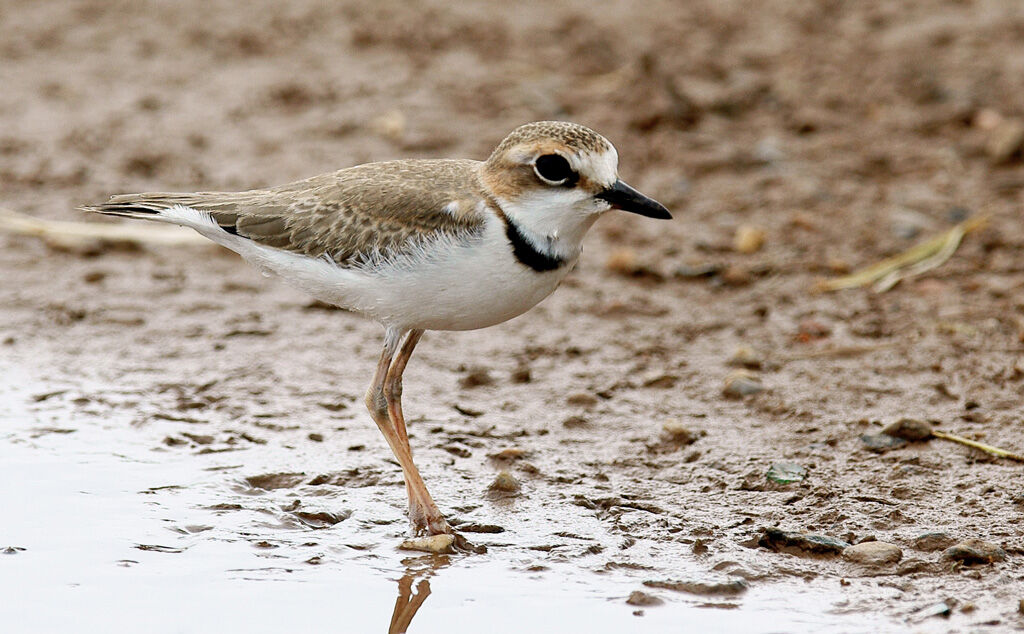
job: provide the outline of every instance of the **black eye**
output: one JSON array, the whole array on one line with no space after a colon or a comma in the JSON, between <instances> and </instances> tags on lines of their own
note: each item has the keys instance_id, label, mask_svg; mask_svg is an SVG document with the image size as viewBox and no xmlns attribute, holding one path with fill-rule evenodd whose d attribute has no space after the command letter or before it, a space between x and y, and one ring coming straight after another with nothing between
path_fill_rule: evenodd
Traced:
<instances>
[{"instance_id":1,"label":"black eye","mask_svg":"<svg viewBox=\"0 0 1024 634\"><path fill-rule=\"evenodd\" d=\"M576 176L565 157L555 154L549 154L538 157L534 164L534 169L538 177L550 185L561 185L575 182Z\"/></svg>"}]
</instances>

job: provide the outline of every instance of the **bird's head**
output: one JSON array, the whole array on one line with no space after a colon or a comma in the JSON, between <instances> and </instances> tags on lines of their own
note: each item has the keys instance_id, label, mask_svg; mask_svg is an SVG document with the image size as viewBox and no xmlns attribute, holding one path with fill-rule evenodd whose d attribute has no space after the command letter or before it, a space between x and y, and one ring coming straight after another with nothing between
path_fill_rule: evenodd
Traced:
<instances>
[{"instance_id":1,"label":"bird's head","mask_svg":"<svg viewBox=\"0 0 1024 634\"><path fill-rule=\"evenodd\" d=\"M526 124L515 129L501 142L483 166L481 177L484 185L506 213L524 227L540 235L554 237L586 230L600 214L614 208L654 218L670 219L671 215L664 206L634 189L618 178L618 154L610 142L589 128L574 123L546 121Z\"/></svg>"}]
</instances>

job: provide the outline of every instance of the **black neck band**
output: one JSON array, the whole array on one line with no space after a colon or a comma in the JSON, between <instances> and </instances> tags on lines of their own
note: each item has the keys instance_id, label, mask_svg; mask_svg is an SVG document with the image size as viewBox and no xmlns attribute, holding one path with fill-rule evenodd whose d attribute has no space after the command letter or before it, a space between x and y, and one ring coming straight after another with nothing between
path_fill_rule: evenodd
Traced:
<instances>
[{"instance_id":1,"label":"black neck band","mask_svg":"<svg viewBox=\"0 0 1024 634\"><path fill-rule=\"evenodd\" d=\"M526 238L518 226L509 217L505 216L506 235L511 243L515 257L520 263L538 272L543 272L555 270L565 265L565 260L540 251Z\"/></svg>"}]
</instances>

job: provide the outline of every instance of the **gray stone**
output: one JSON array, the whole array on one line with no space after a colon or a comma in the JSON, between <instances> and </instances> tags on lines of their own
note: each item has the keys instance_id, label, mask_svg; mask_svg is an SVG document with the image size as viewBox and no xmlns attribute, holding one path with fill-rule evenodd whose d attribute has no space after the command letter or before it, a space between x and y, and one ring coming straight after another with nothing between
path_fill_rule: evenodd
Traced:
<instances>
[{"instance_id":1,"label":"gray stone","mask_svg":"<svg viewBox=\"0 0 1024 634\"><path fill-rule=\"evenodd\" d=\"M884 542L874 541L865 542L848 547L842 553L843 558L854 563L871 566L886 566L898 563L902 558L903 554L901 549L896 545Z\"/></svg>"},{"instance_id":2,"label":"gray stone","mask_svg":"<svg viewBox=\"0 0 1024 634\"><path fill-rule=\"evenodd\" d=\"M962 562L966 564L987 564L1006 560L1006 553L1002 548L995 544L977 539L969 539L960 542L944 551L942 555L943 559Z\"/></svg>"},{"instance_id":3,"label":"gray stone","mask_svg":"<svg viewBox=\"0 0 1024 634\"><path fill-rule=\"evenodd\" d=\"M914 548L921 551L930 552L944 550L954 545L957 541L948 534L943 532L929 532L918 536L914 540Z\"/></svg>"},{"instance_id":4,"label":"gray stone","mask_svg":"<svg viewBox=\"0 0 1024 634\"><path fill-rule=\"evenodd\" d=\"M736 370L727 376L723 389L723 394L730 398L740 398L762 392L764 387L753 373L746 370Z\"/></svg>"},{"instance_id":5,"label":"gray stone","mask_svg":"<svg viewBox=\"0 0 1024 634\"><path fill-rule=\"evenodd\" d=\"M882 433L876 434L863 434L860 439L867 450L877 453L883 453L893 449L900 448L907 444L906 440Z\"/></svg>"},{"instance_id":6,"label":"gray stone","mask_svg":"<svg viewBox=\"0 0 1024 634\"><path fill-rule=\"evenodd\" d=\"M891 424L884 429L883 433L889 436L913 442L926 440L932 437L932 432L931 425L924 421L908 418L902 418Z\"/></svg>"},{"instance_id":7,"label":"gray stone","mask_svg":"<svg viewBox=\"0 0 1024 634\"><path fill-rule=\"evenodd\" d=\"M803 556L817 555L832 556L840 555L850 545L846 542L828 536L781 531L783 530L777 528L767 528L758 540L758 545L768 549Z\"/></svg>"}]
</instances>

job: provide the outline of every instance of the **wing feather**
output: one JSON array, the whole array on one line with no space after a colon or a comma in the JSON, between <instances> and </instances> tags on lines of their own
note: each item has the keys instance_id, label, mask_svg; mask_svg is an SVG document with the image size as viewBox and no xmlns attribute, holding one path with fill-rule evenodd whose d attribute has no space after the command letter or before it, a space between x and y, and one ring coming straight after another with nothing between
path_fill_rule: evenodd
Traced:
<instances>
[{"instance_id":1,"label":"wing feather","mask_svg":"<svg viewBox=\"0 0 1024 634\"><path fill-rule=\"evenodd\" d=\"M476 203L483 197L477 176L479 163L475 161L443 160L408 160L361 165L268 189L242 192L154 193L113 196L109 202L88 209L105 213L142 217L179 205L207 212L222 229L266 246L314 257L328 256L340 266L353 266L375 257L387 257L403 251L411 244L432 236L470 234L479 230L483 222Z\"/></svg>"}]
</instances>

